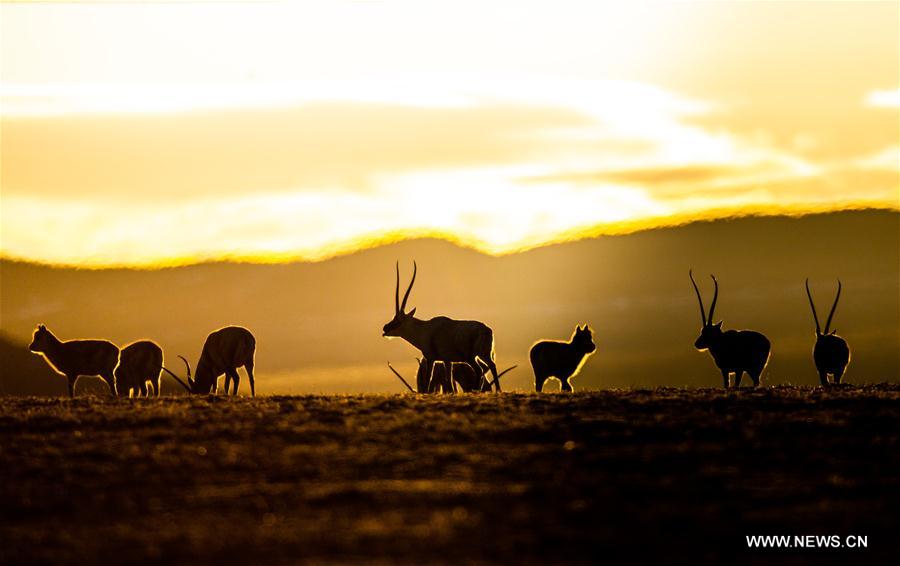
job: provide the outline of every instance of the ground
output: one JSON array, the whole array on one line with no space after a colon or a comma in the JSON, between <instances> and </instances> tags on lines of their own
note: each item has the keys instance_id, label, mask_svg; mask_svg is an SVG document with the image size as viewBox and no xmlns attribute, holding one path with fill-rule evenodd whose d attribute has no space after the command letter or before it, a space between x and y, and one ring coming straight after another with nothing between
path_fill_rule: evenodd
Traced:
<instances>
[{"instance_id":1,"label":"ground","mask_svg":"<svg viewBox=\"0 0 900 566\"><path fill-rule=\"evenodd\" d=\"M348 563L590 563L816 561L888 562L897 552L896 528L900 521L900 385L866 387L745 389L740 391L663 389L550 394L497 394L421 397L409 395L314 396L242 398L207 397L118 400L103 398L0 398L0 562L23 563L164 561L168 563ZM868 536L866 550L748 550L744 536L758 534Z\"/></svg>"}]
</instances>

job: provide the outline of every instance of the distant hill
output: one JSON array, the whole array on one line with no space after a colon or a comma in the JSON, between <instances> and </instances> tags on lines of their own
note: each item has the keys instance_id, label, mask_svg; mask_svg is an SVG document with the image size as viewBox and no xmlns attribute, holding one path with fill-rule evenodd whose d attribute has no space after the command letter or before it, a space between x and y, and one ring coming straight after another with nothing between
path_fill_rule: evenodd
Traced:
<instances>
[{"instance_id":1,"label":"distant hill","mask_svg":"<svg viewBox=\"0 0 900 566\"><path fill-rule=\"evenodd\" d=\"M499 366L521 365L504 380L508 387L531 388L527 349L538 338L567 339L577 323L592 324L599 350L575 381L576 388L670 385L720 385L720 378L708 354L696 352L692 346L700 328L700 315L687 273L692 266L709 302L712 290L708 274L715 271L721 286L717 315L728 328L751 328L767 333L774 345L766 382L817 383L811 357L814 328L802 283L808 275L821 312L829 309L838 276L845 290L833 324L850 342L854 355L846 377L850 382L898 381L900 309L900 213L885 211L859 211L791 217L754 217L717 221L565 243L502 257L491 257L441 241L425 239L391 244L318 263L267 265L216 263L158 270L74 270L5 261L0 264L2 329L15 340L26 344L36 323L45 323L61 338L106 337L120 344L147 337L163 345L168 365L180 369L179 352L195 363L207 332L228 324L247 325L258 337L258 389L263 392L399 391L401 386L383 365L390 359L411 375L415 350L401 341L381 338L381 327L393 315L394 261L401 260L401 286L407 284L415 258L420 272L409 303L421 318L442 315L482 320L494 328Z\"/></svg>"}]
</instances>

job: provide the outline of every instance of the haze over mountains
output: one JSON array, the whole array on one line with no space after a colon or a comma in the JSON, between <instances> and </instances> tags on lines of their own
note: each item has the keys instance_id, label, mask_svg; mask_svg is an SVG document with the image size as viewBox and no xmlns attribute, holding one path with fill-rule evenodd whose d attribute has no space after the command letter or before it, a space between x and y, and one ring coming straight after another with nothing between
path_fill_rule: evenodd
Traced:
<instances>
[{"instance_id":1,"label":"haze over mountains","mask_svg":"<svg viewBox=\"0 0 900 566\"><path fill-rule=\"evenodd\" d=\"M576 389L636 386L719 386L722 380L709 355L692 348L700 327L700 314L687 274L692 266L708 305L712 297L711 271L720 279L720 293L716 316L728 328L750 328L768 334L774 349L763 383L818 384L811 357L815 331L802 283L808 275L821 318L826 318L839 276L845 289L832 326L849 341L854 355L844 380L854 383L898 380L900 334L900 213L893 211L857 211L798 217L758 217L724 220L560 244L508 256L491 257L438 240L405 241L321 262L272 265L215 263L157 270L75 270L4 261L0 265L0 311L3 334L0 392L65 393L64 379L34 363L42 361L25 350L36 323L44 323L61 339L105 337L121 345L142 338L154 339L164 348L167 367L183 372L177 353L195 362L208 332L231 323L249 327L257 337L257 388L263 393L402 391L402 387L384 365L388 359L412 377L417 352L403 341L383 339L380 328L393 315L394 261L401 261L401 293L411 277L413 258L418 262L419 275L409 301L419 317L446 316L481 320L494 328L498 366L520 365L503 380L506 389L532 389L532 374L526 358L529 347L537 338L568 339L576 324L589 323L594 329L598 351L574 381ZM83 379L77 390L89 387Z\"/></svg>"}]
</instances>

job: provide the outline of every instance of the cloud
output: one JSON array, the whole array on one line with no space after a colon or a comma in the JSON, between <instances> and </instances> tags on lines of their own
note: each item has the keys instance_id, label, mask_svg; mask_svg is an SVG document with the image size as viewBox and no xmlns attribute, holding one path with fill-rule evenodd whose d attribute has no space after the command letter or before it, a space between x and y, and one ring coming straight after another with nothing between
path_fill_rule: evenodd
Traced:
<instances>
[{"instance_id":1,"label":"cloud","mask_svg":"<svg viewBox=\"0 0 900 566\"><path fill-rule=\"evenodd\" d=\"M653 85L633 82L526 76L517 77L445 75L400 99L402 89L354 93L337 87L307 92L299 104L294 94L282 93L291 104L267 106L265 99L226 92L223 107L204 111L88 114L70 111L2 116L2 251L5 256L68 263L152 265L209 258L280 259L319 259L381 239L413 234L447 237L491 253L503 253L569 238L665 224L716 213L804 210L896 202L896 172L887 167L893 154L873 151L860 158L824 159L803 150L811 143L782 145L765 136L723 126L740 122L741 108L684 96ZM374 100L388 91L397 99Z\"/></svg>"},{"instance_id":2,"label":"cloud","mask_svg":"<svg viewBox=\"0 0 900 566\"><path fill-rule=\"evenodd\" d=\"M877 90L869 92L865 99L865 104L872 107L883 108L900 108L900 89L895 89L893 90Z\"/></svg>"},{"instance_id":3,"label":"cloud","mask_svg":"<svg viewBox=\"0 0 900 566\"><path fill-rule=\"evenodd\" d=\"M528 178L523 179L523 182L538 183L564 183L587 184L612 183L642 186L681 185L687 183L708 182L719 179L732 177L743 170L741 168L722 165L697 165L637 168L633 169L566 173Z\"/></svg>"},{"instance_id":4,"label":"cloud","mask_svg":"<svg viewBox=\"0 0 900 566\"><path fill-rule=\"evenodd\" d=\"M480 106L468 108L430 108L368 103L333 103L306 104L298 107L154 115L93 115L46 118L3 118L2 180L5 193L98 199L122 199L131 202L171 202L218 196L232 196L283 190L337 188L366 191L375 176L413 170L513 163L526 160L551 144L539 138L538 133L559 128L579 128L592 124L590 117L562 107L509 106Z\"/></svg>"}]
</instances>

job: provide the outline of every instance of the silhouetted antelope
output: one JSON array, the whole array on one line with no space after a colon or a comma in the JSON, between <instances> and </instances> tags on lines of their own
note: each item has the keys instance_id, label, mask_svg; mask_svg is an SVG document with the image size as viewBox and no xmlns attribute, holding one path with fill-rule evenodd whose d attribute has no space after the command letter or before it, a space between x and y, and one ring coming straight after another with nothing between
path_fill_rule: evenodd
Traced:
<instances>
[{"instance_id":1,"label":"silhouetted antelope","mask_svg":"<svg viewBox=\"0 0 900 566\"><path fill-rule=\"evenodd\" d=\"M114 369L118 363L119 348L107 340L82 340L60 341L42 324L35 330L29 350L44 357L50 366L56 371L67 378L68 392L69 397L74 397L74 387L79 376L99 376L107 383L111 395L116 396Z\"/></svg>"},{"instance_id":2,"label":"silhouetted antelope","mask_svg":"<svg viewBox=\"0 0 900 566\"><path fill-rule=\"evenodd\" d=\"M484 376L484 371L481 366L477 366L478 371L467 363L449 363L449 373L448 377L464 392L490 391L490 386L488 381ZM502 376L505 372L498 372L498 378Z\"/></svg>"},{"instance_id":3,"label":"silhouetted antelope","mask_svg":"<svg viewBox=\"0 0 900 566\"><path fill-rule=\"evenodd\" d=\"M190 393L189 387L175 374L163 366L163 354L161 348L154 342L145 340L135 342L125 347L120 351L118 363L114 371L117 392L120 397L128 396L132 390L135 396L148 396L148 390L145 384L150 381L153 394L158 397L160 393L161 370L170 375L183 387Z\"/></svg>"},{"instance_id":4,"label":"silhouetted antelope","mask_svg":"<svg viewBox=\"0 0 900 566\"><path fill-rule=\"evenodd\" d=\"M734 330L722 331L722 322L712 323L718 295L718 283L714 275L710 275L716 286L708 317L704 311L704 307L700 292L692 276L692 271L688 272L698 299L703 325L701 333L694 345L700 351L709 350L723 377L723 387L729 388L729 374L735 373L735 387L739 387L743 372L747 372L753 381L755 387L759 385L760 376L768 361L770 352L770 342L765 336L758 332L747 330Z\"/></svg>"},{"instance_id":5,"label":"silhouetted antelope","mask_svg":"<svg viewBox=\"0 0 900 566\"><path fill-rule=\"evenodd\" d=\"M836 334L836 330L829 331L833 316L839 300L842 286L838 279L838 287L835 299L823 332L820 327L814 303L809 287L807 277L806 282L806 289L816 326L816 341L813 352L814 360L822 386L828 385L827 375L832 374L834 383L839 384L850 360L850 350L845 340Z\"/></svg>"},{"instance_id":6,"label":"silhouetted antelope","mask_svg":"<svg viewBox=\"0 0 900 566\"><path fill-rule=\"evenodd\" d=\"M184 357L180 356L186 367L189 390L193 393L204 394L217 391L217 378L225 373L224 389L227 396L229 385L233 381L233 394L237 395L240 379L237 369L242 366L247 370L251 391L251 396L255 396L255 382L253 372L256 341L251 332L244 327L230 326L212 332L206 339L193 377L192 378L190 365Z\"/></svg>"},{"instance_id":7,"label":"silhouetted antelope","mask_svg":"<svg viewBox=\"0 0 900 566\"><path fill-rule=\"evenodd\" d=\"M562 391L574 391L569 380L578 373L590 354L596 351L596 347L592 339L592 330L585 325L576 328L573 334L568 342L556 341L540 341L534 344L530 350L530 359L535 377L535 390L541 392L545 381L550 377L560 380Z\"/></svg>"},{"instance_id":8,"label":"silhouetted antelope","mask_svg":"<svg viewBox=\"0 0 900 566\"><path fill-rule=\"evenodd\" d=\"M408 314L405 310L408 298L416 278L417 267L414 261L414 273L401 303L399 296L399 262L396 266L395 315L383 328L383 336L402 338L421 351L426 363L425 372L430 377L435 361L468 363L478 375L482 365L491 371L496 389L500 390L497 371L494 361L494 347L492 330L483 323L476 321L460 321L441 316L426 320L415 318L415 307Z\"/></svg>"},{"instance_id":9,"label":"silhouetted antelope","mask_svg":"<svg viewBox=\"0 0 900 566\"><path fill-rule=\"evenodd\" d=\"M431 393L436 392L438 387L444 387L444 392L453 392L448 382L445 381L446 373L443 368L443 363L439 362L430 362L423 358L416 358L418 366L417 367L416 380L417 388L413 389L402 375L388 361L388 366L393 373L398 377L411 392L418 393ZM440 371L437 366L441 367Z\"/></svg>"},{"instance_id":10,"label":"silhouetted antelope","mask_svg":"<svg viewBox=\"0 0 900 566\"><path fill-rule=\"evenodd\" d=\"M160 390L160 378L163 362L163 354L161 349L155 342L144 340L131 343L120 350L118 364L114 370L116 389L120 397L127 397L133 389L134 396L148 396L147 382L150 382L155 396L159 396Z\"/></svg>"},{"instance_id":11,"label":"silhouetted antelope","mask_svg":"<svg viewBox=\"0 0 900 566\"><path fill-rule=\"evenodd\" d=\"M436 391L436 386L447 387L446 382L443 378L443 374L446 370L444 362L436 362L430 365L425 359L416 358L418 364L417 375L417 383L418 391L412 388L407 380L388 362L389 369L400 379L410 392L432 393ZM453 363L451 367L453 378L465 392L490 391L490 385L483 373L479 374L467 363ZM498 373L498 379L518 366L514 365ZM428 367L432 367L431 373L428 373ZM444 388L444 393L452 390ZM438 365L442 366L440 370L436 369Z\"/></svg>"}]
</instances>

